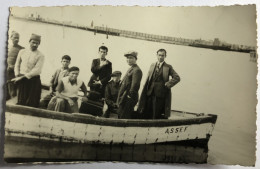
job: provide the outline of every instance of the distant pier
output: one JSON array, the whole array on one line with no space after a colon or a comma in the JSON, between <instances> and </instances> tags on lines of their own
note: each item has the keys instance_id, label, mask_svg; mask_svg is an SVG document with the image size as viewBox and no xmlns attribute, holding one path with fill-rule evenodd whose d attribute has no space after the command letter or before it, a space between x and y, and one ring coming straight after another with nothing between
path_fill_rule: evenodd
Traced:
<instances>
[{"instance_id":1,"label":"distant pier","mask_svg":"<svg viewBox=\"0 0 260 169\"><path fill-rule=\"evenodd\" d=\"M213 39L215 40L189 39L181 38L166 36L157 35L145 33L131 31L111 28L102 26L93 26L93 22L90 26L86 26L77 24L70 22L61 22L59 21L42 18L40 15L36 16L23 17L13 16L14 15L10 16L19 19L27 20L36 22L40 22L50 24L69 27L73 28L78 29L94 32L94 34L103 34L107 36L117 36L121 37L137 39L156 42L163 43L178 45L194 47L200 48L204 48L216 50L231 51L237 52L250 53L251 58L257 58L256 49L254 46L251 46L232 44L220 41L218 38Z\"/></svg>"}]
</instances>

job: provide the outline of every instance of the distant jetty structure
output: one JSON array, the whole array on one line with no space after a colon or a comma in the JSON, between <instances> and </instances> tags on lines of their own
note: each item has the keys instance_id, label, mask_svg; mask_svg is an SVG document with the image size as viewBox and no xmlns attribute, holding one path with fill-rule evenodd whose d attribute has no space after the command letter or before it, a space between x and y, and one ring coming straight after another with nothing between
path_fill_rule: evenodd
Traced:
<instances>
[{"instance_id":1,"label":"distant jetty structure","mask_svg":"<svg viewBox=\"0 0 260 169\"><path fill-rule=\"evenodd\" d=\"M37 15L31 14L30 16L26 17L21 17L12 15L10 16L19 19L27 20L36 22L40 22L50 24L69 27L88 31L94 32L94 34L104 34L108 39L108 36L116 36L137 39L151 41L170 44L187 46L200 48L204 48L216 50L232 51L237 52L250 53L251 61L253 60L257 60L256 47L254 46L240 45L236 44L232 44L224 42L217 38L213 40L192 39L188 39L177 37L164 36L138 32L125 30L117 29L101 26L94 26L93 21L91 22L91 26L87 26L81 25L66 21L62 21L64 22L49 19L43 18L39 15Z\"/></svg>"}]
</instances>

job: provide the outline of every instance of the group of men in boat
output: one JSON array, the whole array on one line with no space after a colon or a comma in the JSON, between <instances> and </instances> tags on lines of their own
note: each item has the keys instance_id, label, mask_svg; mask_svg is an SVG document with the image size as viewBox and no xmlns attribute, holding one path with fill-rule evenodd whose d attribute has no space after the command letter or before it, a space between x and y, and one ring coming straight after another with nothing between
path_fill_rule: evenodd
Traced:
<instances>
[{"instance_id":1,"label":"group of men in boat","mask_svg":"<svg viewBox=\"0 0 260 169\"><path fill-rule=\"evenodd\" d=\"M180 77L174 70L171 65L167 64L165 60L167 53L165 49L159 49L156 54L158 61L150 66L147 78L139 100L138 94L143 72L137 64L138 54L136 51L130 51L124 54L126 58L127 63L130 67L126 73L122 80L120 80L122 74L119 70L112 73L112 63L106 57L109 49L105 46L100 46L98 50L99 57L92 61L91 69L92 75L88 84L90 91L88 92L84 82L78 78L80 71L78 67L68 67L71 61L71 57L67 55L62 56L61 61L62 67L55 71L51 79L50 86L50 93L41 99L41 83L40 76L44 62L44 55L37 49L41 42L41 36L36 34L32 34L29 40L30 49L25 49L19 45L19 33L12 31L10 38L13 44L9 47L7 61L7 100L17 95L17 104L27 106L45 108L49 110L72 113L79 112L78 103L78 92L81 91L85 94L82 98L82 103L86 103L88 99L103 99L108 107L103 116L107 118L110 116L110 113L117 113L119 119L129 119L133 118L134 109L139 101L137 112L142 115L141 117L145 119L166 119L170 116L171 108L171 88L180 81Z\"/></svg>"}]
</instances>

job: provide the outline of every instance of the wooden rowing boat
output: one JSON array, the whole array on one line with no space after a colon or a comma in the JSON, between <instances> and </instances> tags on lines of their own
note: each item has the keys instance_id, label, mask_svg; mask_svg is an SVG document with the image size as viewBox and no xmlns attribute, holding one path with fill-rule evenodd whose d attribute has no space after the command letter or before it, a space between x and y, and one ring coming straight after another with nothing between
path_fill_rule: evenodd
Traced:
<instances>
[{"instance_id":1,"label":"wooden rowing boat","mask_svg":"<svg viewBox=\"0 0 260 169\"><path fill-rule=\"evenodd\" d=\"M143 144L165 143L184 142L193 143L206 146L211 136L217 119L217 115L199 113L192 113L180 111L172 111L171 119L159 120L126 119L104 118L86 114L78 113L74 113L70 114L61 112L57 112L17 105L7 104L6 103L5 122L5 132L6 136L10 136L32 138L43 140L49 140L63 142L91 143L106 144L128 144L132 145Z\"/></svg>"}]
</instances>

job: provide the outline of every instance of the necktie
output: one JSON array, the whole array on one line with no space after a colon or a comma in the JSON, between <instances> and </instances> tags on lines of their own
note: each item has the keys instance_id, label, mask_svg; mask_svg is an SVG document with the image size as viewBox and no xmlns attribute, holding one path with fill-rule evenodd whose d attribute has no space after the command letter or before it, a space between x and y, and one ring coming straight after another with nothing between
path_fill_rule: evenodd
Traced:
<instances>
[{"instance_id":1,"label":"necktie","mask_svg":"<svg viewBox=\"0 0 260 169\"><path fill-rule=\"evenodd\" d=\"M157 63L156 71L159 72L160 67L160 63Z\"/></svg>"},{"instance_id":2,"label":"necktie","mask_svg":"<svg viewBox=\"0 0 260 169\"><path fill-rule=\"evenodd\" d=\"M158 76L160 67L158 66L161 64L157 63L155 69L154 78L158 78L156 77Z\"/></svg>"}]
</instances>

